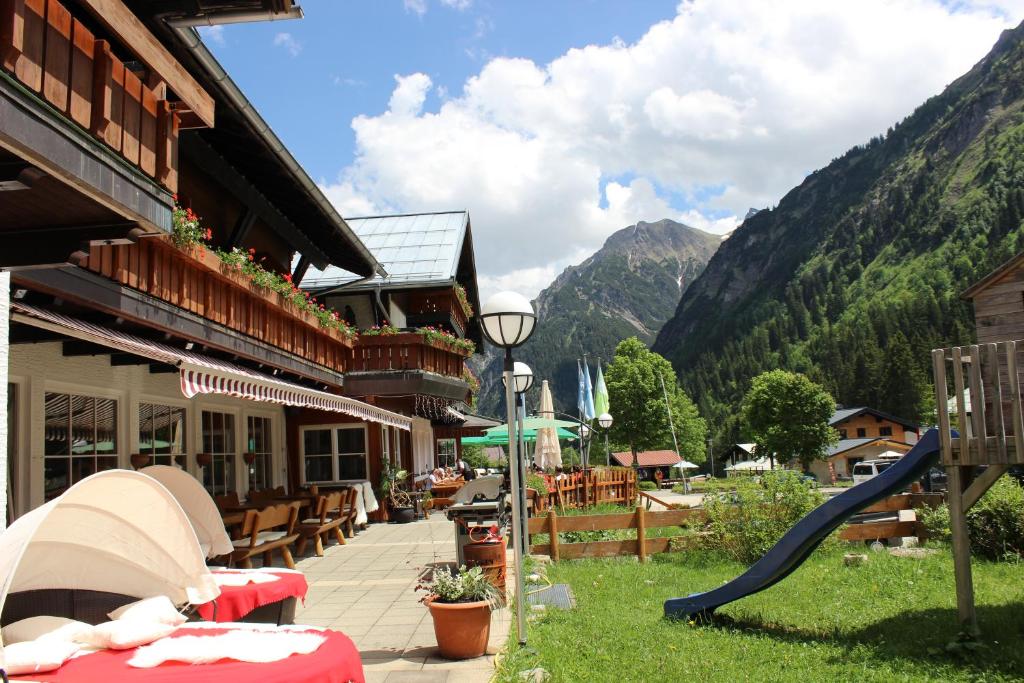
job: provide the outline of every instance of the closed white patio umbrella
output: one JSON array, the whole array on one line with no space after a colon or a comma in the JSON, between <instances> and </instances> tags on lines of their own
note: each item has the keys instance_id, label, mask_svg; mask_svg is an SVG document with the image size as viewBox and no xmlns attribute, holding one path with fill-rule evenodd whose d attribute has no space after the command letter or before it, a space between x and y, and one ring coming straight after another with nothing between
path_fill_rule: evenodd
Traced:
<instances>
[{"instance_id":1,"label":"closed white patio umbrella","mask_svg":"<svg viewBox=\"0 0 1024 683\"><path fill-rule=\"evenodd\" d=\"M534 455L534 463L541 469L553 468L561 465L561 449L555 428L548 427L538 429ZM541 395L539 413L540 418L554 420L553 400L548 381L544 380L541 387Z\"/></svg>"}]
</instances>

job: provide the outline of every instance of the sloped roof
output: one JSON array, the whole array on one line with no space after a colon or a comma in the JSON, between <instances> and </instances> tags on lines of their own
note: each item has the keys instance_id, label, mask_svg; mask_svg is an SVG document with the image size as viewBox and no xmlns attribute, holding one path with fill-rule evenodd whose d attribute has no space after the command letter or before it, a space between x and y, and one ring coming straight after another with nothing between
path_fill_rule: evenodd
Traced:
<instances>
[{"instance_id":1,"label":"sloped roof","mask_svg":"<svg viewBox=\"0 0 1024 683\"><path fill-rule=\"evenodd\" d=\"M841 440L836 444L828 449L827 454L829 458L870 444L879 443L895 447L904 447L908 450L912 447L907 444L883 437L861 437Z\"/></svg>"},{"instance_id":2,"label":"sloped roof","mask_svg":"<svg viewBox=\"0 0 1024 683\"><path fill-rule=\"evenodd\" d=\"M637 453L637 462L639 467L666 466L671 466L682 461L680 456L671 450L660 450L656 451L646 451ZM633 464L633 459L632 452L616 452L611 454L613 459L621 466L627 466L631 467Z\"/></svg>"},{"instance_id":3,"label":"sloped roof","mask_svg":"<svg viewBox=\"0 0 1024 683\"><path fill-rule=\"evenodd\" d=\"M346 219L347 224L386 269L387 273L346 289L372 288L380 285L391 286L434 286L455 283L469 226L469 215L467 211L445 212L350 218ZM302 281L303 289L322 290L353 282L359 278L350 272L329 265L325 270L309 269Z\"/></svg>"},{"instance_id":4,"label":"sloped roof","mask_svg":"<svg viewBox=\"0 0 1024 683\"><path fill-rule=\"evenodd\" d=\"M960 298L967 300L975 298L978 294L997 282L1005 275L1018 268L1024 265L1024 253L1023 251L1005 262L961 293Z\"/></svg>"},{"instance_id":5,"label":"sloped roof","mask_svg":"<svg viewBox=\"0 0 1024 683\"><path fill-rule=\"evenodd\" d=\"M833 426L848 419L867 413L876 417L889 420L898 424L915 429L919 429L920 425L908 420L868 407L856 407L852 408L842 408L835 411L829 420L829 424Z\"/></svg>"}]
</instances>

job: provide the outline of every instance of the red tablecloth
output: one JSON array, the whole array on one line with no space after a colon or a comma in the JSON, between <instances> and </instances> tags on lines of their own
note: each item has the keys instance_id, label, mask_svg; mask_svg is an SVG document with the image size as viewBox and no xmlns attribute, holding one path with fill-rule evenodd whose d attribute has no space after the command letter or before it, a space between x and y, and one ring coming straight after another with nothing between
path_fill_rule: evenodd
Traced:
<instances>
[{"instance_id":1,"label":"red tablecloth","mask_svg":"<svg viewBox=\"0 0 1024 683\"><path fill-rule=\"evenodd\" d=\"M258 571L279 576L278 580L265 583L250 583L243 586L221 586L221 594L216 600L216 611L213 602L198 606L198 613L205 621L236 622L255 609L293 596L304 601L308 588L304 575L298 572L282 572L269 569Z\"/></svg>"},{"instance_id":2,"label":"red tablecloth","mask_svg":"<svg viewBox=\"0 0 1024 683\"><path fill-rule=\"evenodd\" d=\"M316 683L365 683L359 653L351 640L341 632L326 630L321 632L327 639L316 651L306 655L296 654L276 662L264 663L248 663L225 659L214 663L197 665L175 662L166 662L154 668L134 668L126 663L136 650L104 650L67 661L55 672L11 676L11 681L37 681L45 683ZM226 633L229 629L198 629L182 626L171 637L194 635L199 636Z\"/></svg>"}]
</instances>

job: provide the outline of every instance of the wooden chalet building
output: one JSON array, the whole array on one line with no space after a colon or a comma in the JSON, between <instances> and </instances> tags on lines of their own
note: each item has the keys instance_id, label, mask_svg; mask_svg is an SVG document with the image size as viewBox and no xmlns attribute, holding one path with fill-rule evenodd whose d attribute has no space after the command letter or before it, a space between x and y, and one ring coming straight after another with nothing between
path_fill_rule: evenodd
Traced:
<instances>
[{"instance_id":1,"label":"wooden chalet building","mask_svg":"<svg viewBox=\"0 0 1024 683\"><path fill-rule=\"evenodd\" d=\"M296 17L290 0L143 1L119 0L0 0L0 285L9 277L11 297L0 296L0 363L9 352L6 411L7 449L8 517L24 514L96 470L158 463L179 465L201 480L214 494L312 482L377 479L379 458L434 454L431 420L444 422L451 403L469 398L463 364L469 348L416 337L353 339L344 326L305 302L303 292L267 290L265 280L300 282L306 270L345 274L351 286L327 297L335 305L368 298L406 314L405 325L442 325L464 338L479 340L479 331L465 310L453 305L457 283L477 306L468 216L449 233L459 241L446 282L433 289L393 278L363 237L341 217L201 42L192 24ZM175 244L173 227L190 209L212 233L207 244ZM248 272L258 262L263 286ZM325 432L308 429L311 421L330 427ZM223 262L213 249L236 254Z\"/></svg>"},{"instance_id":2,"label":"wooden chalet building","mask_svg":"<svg viewBox=\"0 0 1024 683\"><path fill-rule=\"evenodd\" d=\"M410 417L413 425L409 433L374 429L367 434L368 468L366 475L372 482L379 479L382 463L387 460L421 478L438 464L451 464L461 452L460 436L479 435L482 429L497 423L475 419L459 409L470 400L474 379L465 362L483 340L475 312L480 308L469 216L466 211L350 218L347 223L384 267L386 273L362 278L335 267L308 270L301 286L327 303L360 330L352 363L345 374L344 394ZM353 428L338 416L307 409L296 418L297 433L292 436L294 471L304 472L305 481L323 481L328 472L319 469L311 449L325 449L329 433L344 434Z\"/></svg>"}]
</instances>

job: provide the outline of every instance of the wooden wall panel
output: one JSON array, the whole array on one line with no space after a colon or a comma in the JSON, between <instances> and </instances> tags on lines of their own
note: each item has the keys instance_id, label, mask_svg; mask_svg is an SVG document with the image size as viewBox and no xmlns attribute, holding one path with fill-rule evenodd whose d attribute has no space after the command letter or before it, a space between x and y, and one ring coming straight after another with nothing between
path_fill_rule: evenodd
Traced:
<instances>
[{"instance_id":1,"label":"wooden wall panel","mask_svg":"<svg viewBox=\"0 0 1024 683\"><path fill-rule=\"evenodd\" d=\"M62 113L68 113L71 57L72 19L70 12L56 0L47 0L46 20L47 24L45 47L45 65L43 77L42 90L44 98Z\"/></svg>"},{"instance_id":2,"label":"wooden wall panel","mask_svg":"<svg viewBox=\"0 0 1024 683\"><path fill-rule=\"evenodd\" d=\"M46 27L45 18L45 0L23 0L22 5L22 43L20 53L15 61L13 70L17 78L28 87L37 92L42 90L42 81Z\"/></svg>"},{"instance_id":3,"label":"wooden wall panel","mask_svg":"<svg viewBox=\"0 0 1024 683\"><path fill-rule=\"evenodd\" d=\"M90 128L94 94L93 89L95 42L93 34L82 24L76 20L73 24L72 45L70 59L69 116L76 123L84 128Z\"/></svg>"},{"instance_id":4,"label":"wooden wall panel","mask_svg":"<svg viewBox=\"0 0 1024 683\"><path fill-rule=\"evenodd\" d=\"M139 165L140 145L140 134L142 95L142 82L131 70L126 69L124 75L123 124L122 156L133 165Z\"/></svg>"}]
</instances>

